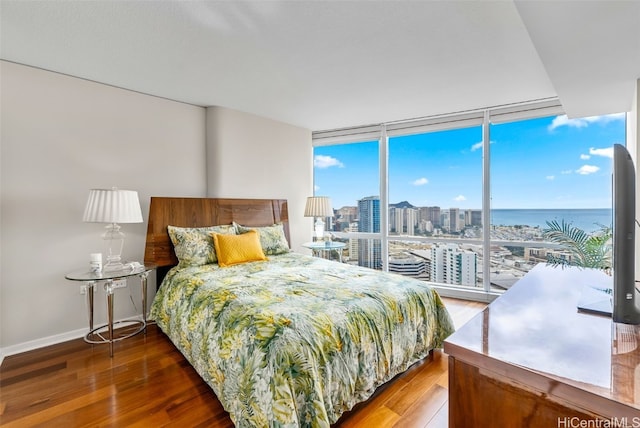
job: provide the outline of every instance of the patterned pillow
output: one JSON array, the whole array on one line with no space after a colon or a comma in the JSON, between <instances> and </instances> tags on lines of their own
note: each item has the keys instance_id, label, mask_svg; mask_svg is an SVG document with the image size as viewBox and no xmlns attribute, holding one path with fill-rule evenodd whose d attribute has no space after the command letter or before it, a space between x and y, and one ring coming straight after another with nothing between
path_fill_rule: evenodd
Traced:
<instances>
[{"instance_id":1,"label":"patterned pillow","mask_svg":"<svg viewBox=\"0 0 640 428\"><path fill-rule=\"evenodd\" d=\"M179 266L181 267L205 265L217 262L213 239L211 235L212 232L223 234L235 235L237 233L234 225L225 225L195 228L185 228L168 225L168 232L174 247L175 253L179 261Z\"/></svg>"},{"instance_id":2,"label":"patterned pillow","mask_svg":"<svg viewBox=\"0 0 640 428\"><path fill-rule=\"evenodd\" d=\"M238 264L256 261L263 261L267 259L261 247L258 234L255 230L251 230L243 234L237 235L227 235L215 233L211 233L218 258L218 263L220 267L232 266Z\"/></svg>"},{"instance_id":3,"label":"patterned pillow","mask_svg":"<svg viewBox=\"0 0 640 428\"><path fill-rule=\"evenodd\" d=\"M281 224L274 224L273 226L257 227L248 227L235 223L233 223L236 228L238 234L243 234L253 229L257 231L259 235L262 248L266 255L276 255L286 253L290 251L288 242L285 235L283 225Z\"/></svg>"}]
</instances>

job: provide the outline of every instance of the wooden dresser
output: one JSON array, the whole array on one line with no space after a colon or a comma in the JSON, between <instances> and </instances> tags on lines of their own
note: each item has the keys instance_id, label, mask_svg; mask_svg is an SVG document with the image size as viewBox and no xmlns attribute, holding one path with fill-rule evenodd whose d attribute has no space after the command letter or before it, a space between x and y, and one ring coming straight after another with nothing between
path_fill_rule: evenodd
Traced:
<instances>
[{"instance_id":1,"label":"wooden dresser","mask_svg":"<svg viewBox=\"0 0 640 428\"><path fill-rule=\"evenodd\" d=\"M613 323L610 317L577 311L577 305L584 295L583 287L610 288L612 279L600 271L587 269L551 267L541 263L505 293L446 340L444 350L449 356L449 426L457 428L478 427L605 427L640 427L640 327Z\"/></svg>"}]
</instances>

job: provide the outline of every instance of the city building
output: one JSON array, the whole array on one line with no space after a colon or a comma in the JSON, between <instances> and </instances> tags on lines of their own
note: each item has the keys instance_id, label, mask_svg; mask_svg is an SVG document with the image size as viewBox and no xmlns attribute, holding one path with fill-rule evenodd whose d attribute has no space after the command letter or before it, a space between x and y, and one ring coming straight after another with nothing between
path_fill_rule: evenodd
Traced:
<instances>
[{"instance_id":1,"label":"city building","mask_svg":"<svg viewBox=\"0 0 640 428\"><path fill-rule=\"evenodd\" d=\"M420 234L432 233L434 229L432 222L429 220L420 220L419 224L418 225L418 230Z\"/></svg>"},{"instance_id":2,"label":"city building","mask_svg":"<svg viewBox=\"0 0 640 428\"><path fill-rule=\"evenodd\" d=\"M389 206L389 232L400 235L407 235L411 236L415 235L415 231L418 224L418 210L412 207L405 207Z\"/></svg>"},{"instance_id":3,"label":"city building","mask_svg":"<svg viewBox=\"0 0 640 428\"><path fill-rule=\"evenodd\" d=\"M430 275L431 281L442 283L458 285L473 286L477 286L477 257L476 253L469 251L461 250L457 244L438 244L431 247L431 260Z\"/></svg>"},{"instance_id":4,"label":"city building","mask_svg":"<svg viewBox=\"0 0 640 428\"><path fill-rule=\"evenodd\" d=\"M551 256L556 260L563 260L570 264L572 260L573 255L569 251L563 250L544 248L527 248L526 250L527 260L533 262L539 263L548 261Z\"/></svg>"},{"instance_id":5,"label":"city building","mask_svg":"<svg viewBox=\"0 0 640 428\"><path fill-rule=\"evenodd\" d=\"M380 233L380 200L378 196L371 196L358 200L358 232L367 232ZM358 245L358 264L361 266L380 269L382 265L381 256L381 243L379 239L360 239Z\"/></svg>"},{"instance_id":6,"label":"city building","mask_svg":"<svg viewBox=\"0 0 640 428\"><path fill-rule=\"evenodd\" d=\"M475 209L468 209L464 211L464 216L465 226L478 226L478 227L482 226L482 211Z\"/></svg>"},{"instance_id":7,"label":"city building","mask_svg":"<svg viewBox=\"0 0 640 428\"><path fill-rule=\"evenodd\" d=\"M391 206L389 208L389 232L395 234L402 234L403 228L403 223L402 216L401 209Z\"/></svg>"},{"instance_id":8,"label":"city building","mask_svg":"<svg viewBox=\"0 0 640 428\"><path fill-rule=\"evenodd\" d=\"M459 232L464 226L464 224L461 224L460 217L460 212L459 208L449 208L449 229L450 233L452 233Z\"/></svg>"},{"instance_id":9,"label":"city building","mask_svg":"<svg viewBox=\"0 0 640 428\"><path fill-rule=\"evenodd\" d=\"M348 244L348 260L358 260L359 248L359 239L354 238L350 238ZM348 232L358 232L358 222L351 222L346 230Z\"/></svg>"},{"instance_id":10,"label":"city building","mask_svg":"<svg viewBox=\"0 0 640 428\"><path fill-rule=\"evenodd\" d=\"M353 206L345 206L335 211L335 227L331 230L338 231L345 231L345 229L349 228L349 225L357 220L357 207Z\"/></svg>"},{"instance_id":11,"label":"city building","mask_svg":"<svg viewBox=\"0 0 640 428\"><path fill-rule=\"evenodd\" d=\"M392 272L407 276L416 277L422 277L428 273L427 264L423 258L421 258L405 254L389 256L388 267L389 271Z\"/></svg>"},{"instance_id":12,"label":"city building","mask_svg":"<svg viewBox=\"0 0 640 428\"><path fill-rule=\"evenodd\" d=\"M445 209L440 211L440 219L439 224L440 226L448 231L450 230L450 214L449 210Z\"/></svg>"}]
</instances>

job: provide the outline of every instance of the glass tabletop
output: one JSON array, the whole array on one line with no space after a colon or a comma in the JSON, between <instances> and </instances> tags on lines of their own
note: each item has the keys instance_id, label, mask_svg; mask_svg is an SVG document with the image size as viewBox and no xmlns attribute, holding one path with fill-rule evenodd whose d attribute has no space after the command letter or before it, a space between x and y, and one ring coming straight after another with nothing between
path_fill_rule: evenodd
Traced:
<instances>
[{"instance_id":1,"label":"glass tabletop","mask_svg":"<svg viewBox=\"0 0 640 428\"><path fill-rule=\"evenodd\" d=\"M303 246L310 249L319 250L331 250L344 248L346 245L346 243L333 241L318 241L305 243L304 242Z\"/></svg>"},{"instance_id":2,"label":"glass tabletop","mask_svg":"<svg viewBox=\"0 0 640 428\"><path fill-rule=\"evenodd\" d=\"M128 267L120 270L96 272L90 272L87 270L80 270L69 273L65 275L65 278L69 280L80 281L97 281L128 277L138 275L144 272L147 272L156 268L156 266L146 264L144 265L140 265L134 268Z\"/></svg>"}]
</instances>

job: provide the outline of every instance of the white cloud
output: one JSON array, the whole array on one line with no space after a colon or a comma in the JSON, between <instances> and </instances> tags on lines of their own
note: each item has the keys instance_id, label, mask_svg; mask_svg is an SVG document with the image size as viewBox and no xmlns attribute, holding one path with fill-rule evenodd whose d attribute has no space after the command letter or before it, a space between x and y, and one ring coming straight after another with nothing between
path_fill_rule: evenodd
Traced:
<instances>
[{"instance_id":1,"label":"white cloud","mask_svg":"<svg viewBox=\"0 0 640 428\"><path fill-rule=\"evenodd\" d=\"M591 158L591 156L586 154L581 154L580 157L581 160L587 160Z\"/></svg>"},{"instance_id":2,"label":"white cloud","mask_svg":"<svg viewBox=\"0 0 640 428\"><path fill-rule=\"evenodd\" d=\"M483 147L483 142L481 141L477 143L476 143L471 146L471 150L472 152L477 150L481 150ZM489 144L494 144L494 141L490 141Z\"/></svg>"},{"instance_id":3,"label":"white cloud","mask_svg":"<svg viewBox=\"0 0 640 428\"><path fill-rule=\"evenodd\" d=\"M458 202L465 201L466 199L467 198L463 195L459 195L455 197L454 200Z\"/></svg>"},{"instance_id":4,"label":"white cloud","mask_svg":"<svg viewBox=\"0 0 640 428\"><path fill-rule=\"evenodd\" d=\"M584 165L575 172L581 175L587 175L592 174L600 170L600 168L596 166L590 165Z\"/></svg>"},{"instance_id":5,"label":"white cloud","mask_svg":"<svg viewBox=\"0 0 640 428\"><path fill-rule=\"evenodd\" d=\"M416 186L420 186L424 185L428 183L428 179L427 179L423 177L418 179L417 179L410 183L413 185Z\"/></svg>"},{"instance_id":6,"label":"white cloud","mask_svg":"<svg viewBox=\"0 0 640 428\"><path fill-rule=\"evenodd\" d=\"M565 115L555 117L551 123L548 128L551 131L559 127L563 126L567 126L577 128L581 128L589 126L590 124L601 123L606 123L617 120L624 120L626 116L625 113L618 113L609 115L588 117L580 118L570 119Z\"/></svg>"},{"instance_id":7,"label":"white cloud","mask_svg":"<svg viewBox=\"0 0 640 428\"><path fill-rule=\"evenodd\" d=\"M563 175L567 175L572 173L574 171L568 170L565 170L561 171L562 176Z\"/></svg>"},{"instance_id":8,"label":"white cloud","mask_svg":"<svg viewBox=\"0 0 640 428\"><path fill-rule=\"evenodd\" d=\"M609 147L607 148L603 148L599 149L595 148L590 148L589 153L592 155L596 156L600 156L609 158L613 158L613 147Z\"/></svg>"},{"instance_id":9,"label":"white cloud","mask_svg":"<svg viewBox=\"0 0 640 428\"><path fill-rule=\"evenodd\" d=\"M581 119L570 119L565 115L561 115L563 116L558 116L554 118L552 122L547 129L553 130L559 127L564 126L576 127L578 128L585 127L589 124Z\"/></svg>"},{"instance_id":10,"label":"white cloud","mask_svg":"<svg viewBox=\"0 0 640 428\"><path fill-rule=\"evenodd\" d=\"M550 180L554 180L555 178L555 176L551 175L545 177L547 178L545 179Z\"/></svg>"},{"instance_id":11,"label":"white cloud","mask_svg":"<svg viewBox=\"0 0 640 428\"><path fill-rule=\"evenodd\" d=\"M314 193L320 190L320 186L316 185L314 185Z\"/></svg>"},{"instance_id":12,"label":"white cloud","mask_svg":"<svg viewBox=\"0 0 640 428\"><path fill-rule=\"evenodd\" d=\"M335 166L340 167L345 167L343 163L334 157L321 155L316 155L314 159L314 167L321 168L327 168Z\"/></svg>"}]
</instances>

